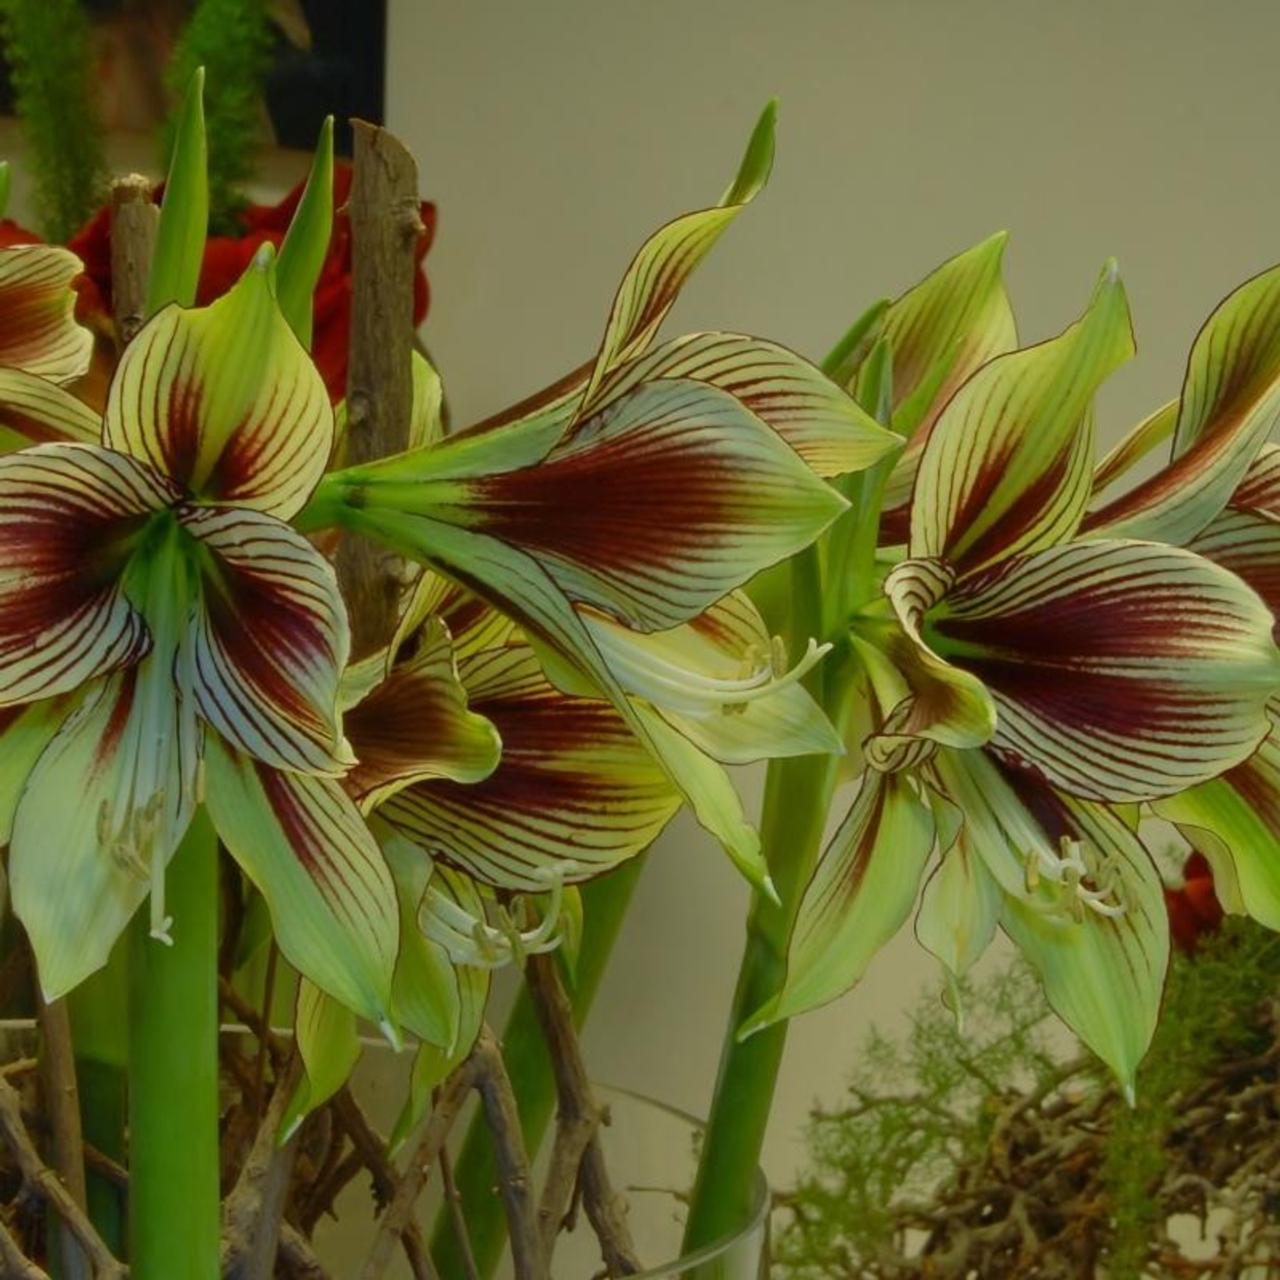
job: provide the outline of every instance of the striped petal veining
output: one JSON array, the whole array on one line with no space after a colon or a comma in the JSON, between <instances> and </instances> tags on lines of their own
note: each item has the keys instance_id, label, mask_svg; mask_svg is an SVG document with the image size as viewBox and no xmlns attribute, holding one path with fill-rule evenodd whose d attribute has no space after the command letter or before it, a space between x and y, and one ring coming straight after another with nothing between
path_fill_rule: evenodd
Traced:
<instances>
[{"instance_id":1,"label":"striped petal veining","mask_svg":"<svg viewBox=\"0 0 1280 1280\"><path fill-rule=\"evenodd\" d=\"M573 863L566 878L573 882L601 872L648 847L679 806L679 796L608 703L563 695L546 681L530 648L513 646L470 655L459 664L472 709L492 722L502 739L502 760L487 780L466 784L443 780L415 785L390 797L378 810L379 817L441 859L492 885L536 892L547 887L547 870L557 864Z\"/></svg>"},{"instance_id":2,"label":"striped petal veining","mask_svg":"<svg viewBox=\"0 0 1280 1280\"><path fill-rule=\"evenodd\" d=\"M1246 758L1267 733L1266 698L1280 678L1280 658L1271 639L1272 617L1262 600L1241 580L1191 551L1150 543L1120 540L1063 545L1010 561L961 581L926 619L926 634L933 651L979 678L995 698L998 714L991 748L1006 762L1018 764L1075 796L1118 803L1168 794L1208 779Z\"/></svg>"},{"instance_id":3,"label":"striped petal veining","mask_svg":"<svg viewBox=\"0 0 1280 1280\"><path fill-rule=\"evenodd\" d=\"M45 444L0 457L0 705L33 700L76 688L93 677L139 659L149 644L145 623L123 592L120 581L132 539L151 513L169 504L173 495L167 482L133 459L89 445Z\"/></svg>"},{"instance_id":4,"label":"striped petal veining","mask_svg":"<svg viewBox=\"0 0 1280 1280\"><path fill-rule=\"evenodd\" d=\"M66 249L50 245L19 245L0 250L0 365L10 366L57 383L64 383L79 377L89 366L94 338L88 329L75 322L74 312L76 296L71 284L84 270L79 258Z\"/></svg>"},{"instance_id":5,"label":"striped petal veining","mask_svg":"<svg viewBox=\"0 0 1280 1280\"><path fill-rule=\"evenodd\" d=\"M329 774L343 774L354 760L338 726L336 708L340 676L350 648L347 621L332 567L300 534L272 516L246 509L187 506L179 510L183 526L203 550L202 602L191 621L186 651L196 703L203 718L238 749L267 764L286 769Z\"/></svg>"},{"instance_id":6,"label":"striped petal veining","mask_svg":"<svg viewBox=\"0 0 1280 1280\"><path fill-rule=\"evenodd\" d=\"M323 380L278 309L270 281L270 263L255 260L235 288L208 307L190 311L170 305L149 321L125 351L109 390L103 437L109 446L141 459L198 498L261 510L286 519L301 509L325 470L334 441L333 415Z\"/></svg>"}]
</instances>

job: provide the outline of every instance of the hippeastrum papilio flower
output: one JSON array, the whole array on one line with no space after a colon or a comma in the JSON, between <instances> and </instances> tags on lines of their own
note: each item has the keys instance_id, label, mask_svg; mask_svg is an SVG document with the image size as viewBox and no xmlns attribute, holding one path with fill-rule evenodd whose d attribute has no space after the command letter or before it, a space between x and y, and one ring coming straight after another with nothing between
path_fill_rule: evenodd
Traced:
<instances>
[{"instance_id":1,"label":"hippeastrum papilio flower","mask_svg":"<svg viewBox=\"0 0 1280 1280\"><path fill-rule=\"evenodd\" d=\"M398 457L333 473L322 484L307 518L311 524L342 523L440 571L513 619L542 656L549 655L617 709L741 868L759 884L768 884L757 838L722 775L691 767L688 738L636 710L620 674L619 653L627 639L602 640L600 628L614 624L633 633L661 633L686 625L760 571L812 542L848 504L819 477L866 468L897 446L897 440L808 362L775 344L735 334L697 334L654 347L657 330L691 271L766 180L772 156L772 108L758 125L738 175L721 204L678 218L646 241L623 277L596 358L539 396L483 424Z\"/></svg>"},{"instance_id":2,"label":"hippeastrum papilio flower","mask_svg":"<svg viewBox=\"0 0 1280 1280\"><path fill-rule=\"evenodd\" d=\"M854 621L854 644L864 662L878 718L858 798L815 871L798 910L784 987L745 1030L832 998L857 981L877 948L909 917L934 850L941 856L922 898L916 932L955 976L964 972L1002 926L1037 968L1053 1007L1128 1085L1153 1031L1169 948L1160 879L1135 830L1132 803L1167 796L1215 777L1252 756L1268 732L1267 702L1280 683L1270 610L1248 584L1192 550L1128 536L1115 536L1087 511L1093 494L1092 397L1101 380L1133 353L1128 311L1114 268L1109 268L1082 320L1048 343L996 357L967 379L937 416L919 459L911 508L908 556L887 575L885 605ZM1199 429L1212 433L1247 409L1249 383L1215 364L1210 392L1190 396ZM1206 491L1203 478L1166 493L1186 527L1189 490ZM1222 353L1221 331L1203 340Z\"/></svg>"},{"instance_id":3,"label":"hippeastrum papilio flower","mask_svg":"<svg viewBox=\"0 0 1280 1280\"><path fill-rule=\"evenodd\" d=\"M166 308L152 319L127 349L112 381L99 443L46 443L0 457L0 769L0 826L9 838L12 899L33 943L43 990L53 999L103 964L115 939L149 893L153 935L165 939L164 869L202 797L222 838L270 906L282 953L320 987L365 1016L386 1021L399 924L394 888L378 848L338 780L355 760L341 732L336 701L349 633L332 568L286 521L304 505L326 465L333 439L333 416L322 381L277 309L268 251L226 297L205 310ZM78 413L64 394L61 413Z\"/></svg>"},{"instance_id":4,"label":"hippeastrum papilio flower","mask_svg":"<svg viewBox=\"0 0 1280 1280\"><path fill-rule=\"evenodd\" d=\"M1190 352L1182 395L1147 418L1111 454L1094 480L1097 490L1109 485L1153 447L1170 439L1170 460L1150 477L1115 496L1106 495L1088 519L1090 526L1175 540L1238 575L1258 592L1273 613L1280 609L1280 449L1266 442L1280 414L1280 268L1273 268L1246 282L1223 301L1204 325ZM1247 912L1270 928L1280 928L1280 738L1275 726L1276 703L1272 701L1270 733L1257 750L1221 776L1154 802L1156 814L1175 823L1213 865L1212 884L1226 909Z\"/></svg>"}]
</instances>

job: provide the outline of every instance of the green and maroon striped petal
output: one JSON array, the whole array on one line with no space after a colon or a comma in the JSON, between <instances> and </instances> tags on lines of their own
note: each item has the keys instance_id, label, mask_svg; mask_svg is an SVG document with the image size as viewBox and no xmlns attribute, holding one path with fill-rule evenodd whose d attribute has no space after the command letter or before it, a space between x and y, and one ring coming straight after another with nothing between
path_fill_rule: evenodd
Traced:
<instances>
[{"instance_id":1,"label":"green and maroon striped petal","mask_svg":"<svg viewBox=\"0 0 1280 1280\"><path fill-rule=\"evenodd\" d=\"M677 338L615 369L601 384L597 397L599 403L609 403L643 382L666 377L704 382L728 392L776 431L819 476L830 477L866 469L902 443L817 368L788 349L766 340L728 333L700 333Z\"/></svg>"},{"instance_id":2,"label":"green and maroon striped petal","mask_svg":"<svg viewBox=\"0 0 1280 1280\"><path fill-rule=\"evenodd\" d=\"M301 973L343 1005L393 1034L391 987L398 945L399 913L395 889L383 855L355 805L336 780L274 770L225 746L213 733L205 735L206 802L221 839L267 901L281 953Z\"/></svg>"},{"instance_id":3,"label":"green and maroon striped petal","mask_svg":"<svg viewBox=\"0 0 1280 1280\"><path fill-rule=\"evenodd\" d=\"M419 633L417 652L395 664L388 676L344 716L344 724L358 762L343 780L346 788L366 814L399 790L414 784L444 778L460 784L477 783L494 772L503 748L493 723L469 709L467 694L459 679L448 629L440 619L433 619Z\"/></svg>"},{"instance_id":4,"label":"green and maroon striped petal","mask_svg":"<svg viewBox=\"0 0 1280 1280\"><path fill-rule=\"evenodd\" d=\"M322 379L280 312L273 296L270 258L257 258L232 290L207 308L188 310L170 306L153 318L129 345L112 380L105 416L104 440L110 446L144 461L197 498L252 508L287 519L302 508L324 471L334 442L333 414Z\"/></svg>"},{"instance_id":5,"label":"green and maroon striped petal","mask_svg":"<svg viewBox=\"0 0 1280 1280\"><path fill-rule=\"evenodd\" d=\"M102 417L87 405L51 381L15 368L0 368L0 454L35 443L69 441L98 444L102 433Z\"/></svg>"},{"instance_id":6,"label":"green and maroon striped petal","mask_svg":"<svg viewBox=\"0 0 1280 1280\"><path fill-rule=\"evenodd\" d=\"M1167 795L1215 776L1249 756L1268 732L1266 702L1280 684L1280 657L1271 639L1272 617L1263 600L1239 578L1186 549L1118 539L1066 545L1018 558L962 580L926 615L923 632L934 652L980 679L995 700L999 717L990 747L997 755L1078 797L1115 803Z\"/></svg>"},{"instance_id":7,"label":"green and maroon striped petal","mask_svg":"<svg viewBox=\"0 0 1280 1280\"><path fill-rule=\"evenodd\" d=\"M1052 1008L1090 1048L1108 1064L1127 1091L1132 1091L1134 1074L1154 1032L1168 959L1168 923L1160 878L1142 842L1119 815L1103 807L1065 797L1016 773L1002 771L985 753L942 750L931 766L935 784L963 813L965 837L1001 888L1001 925L1037 971Z\"/></svg>"},{"instance_id":8,"label":"green and maroon striped petal","mask_svg":"<svg viewBox=\"0 0 1280 1280\"><path fill-rule=\"evenodd\" d=\"M546 680L532 651L522 645L472 654L458 664L473 711L491 720L503 742L499 767L485 780L469 784L443 780L415 785L388 798L377 815L435 856L488 884L515 890L542 891L548 887L548 874L561 866L567 883L593 876L642 851L653 841L679 806L679 796L608 702L564 696Z\"/></svg>"},{"instance_id":9,"label":"green and maroon striped petal","mask_svg":"<svg viewBox=\"0 0 1280 1280\"><path fill-rule=\"evenodd\" d=\"M1229 508L1220 514L1188 544L1188 549L1230 570L1255 590L1275 615L1280 609L1280 512L1272 516L1259 510Z\"/></svg>"},{"instance_id":10,"label":"green and maroon striped petal","mask_svg":"<svg viewBox=\"0 0 1280 1280\"><path fill-rule=\"evenodd\" d=\"M1181 401L1173 400L1140 422L1099 462L1094 471L1093 486L1095 493L1099 493L1125 474L1153 449L1171 436L1175 430Z\"/></svg>"},{"instance_id":11,"label":"green and maroon striped petal","mask_svg":"<svg viewBox=\"0 0 1280 1280\"><path fill-rule=\"evenodd\" d=\"M582 404L584 411L594 410L599 385L618 365L639 354L649 345L690 275L738 215L766 184L773 161L776 102L770 102L757 122L734 181L718 205L684 215L665 225L648 239L631 262L618 289Z\"/></svg>"},{"instance_id":12,"label":"green and maroon striped petal","mask_svg":"<svg viewBox=\"0 0 1280 1280\"><path fill-rule=\"evenodd\" d=\"M1100 383L1134 352L1126 297L1113 264L1106 269L1084 316L1055 339L994 359L982 367L958 391L939 416L921 458L912 504L909 551L913 557L943 557L961 571L972 571L1012 555L1030 552L1068 539L1074 534L1091 496L1093 464L1092 398Z\"/></svg>"},{"instance_id":13,"label":"green and maroon striped petal","mask_svg":"<svg viewBox=\"0 0 1280 1280\"><path fill-rule=\"evenodd\" d=\"M879 335L887 342L892 361L891 427L908 441L886 485L884 508L886 521L904 526L920 457L940 411L965 381L986 362L1015 348L1017 331L1002 276L1002 259L1008 234L1001 232L947 261L888 306Z\"/></svg>"},{"instance_id":14,"label":"green and maroon striped petal","mask_svg":"<svg viewBox=\"0 0 1280 1280\"><path fill-rule=\"evenodd\" d=\"M946 564L937 560L906 560L897 565L885 580L885 591L900 628L886 632L878 630L863 636L864 644L888 658L901 681L893 680L889 672L877 679L878 669L871 665L875 653L865 653L883 718L877 731L865 744L866 759L873 768L891 771L917 763L921 756L918 746L922 742L964 748L978 747L990 741L996 726L996 709L990 693L974 675L936 655L922 632L928 612L944 599L954 583L954 574Z\"/></svg>"},{"instance_id":15,"label":"green and maroon striped petal","mask_svg":"<svg viewBox=\"0 0 1280 1280\"><path fill-rule=\"evenodd\" d=\"M554 656L558 666L568 665L580 672L583 681L607 700L665 774L672 787L686 797L699 820L724 846L728 855L752 883L767 890L768 878L760 853L759 838L742 813L741 800L724 771L644 704L628 696L598 647L579 612L547 570L532 555L489 536L426 517L382 510L375 514L364 508L353 510L352 527L363 528L409 556L438 566L443 573L515 621L542 655Z\"/></svg>"},{"instance_id":16,"label":"green and maroon striped petal","mask_svg":"<svg viewBox=\"0 0 1280 1280\"><path fill-rule=\"evenodd\" d=\"M1003 897L1000 887L975 848L971 837L962 825L953 845L943 850L940 862L925 883L915 921L916 940L938 959L952 979L962 977L985 954L1000 922Z\"/></svg>"},{"instance_id":17,"label":"green and maroon striped petal","mask_svg":"<svg viewBox=\"0 0 1280 1280\"><path fill-rule=\"evenodd\" d=\"M679 626L761 570L811 543L847 505L774 432L726 391L686 379L665 379L637 386L603 408L535 464L500 470L504 449L496 440L489 474L439 479L442 468L452 472L456 461L447 449L421 451L342 473L334 480L360 492L342 518L372 531L425 518L482 533L522 550L541 564L568 601L596 607L643 631ZM431 557L424 529L420 554ZM482 457L472 439L472 466Z\"/></svg>"},{"instance_id":18,"label":"green and maroon striped petal","mask_svg":"<svg viewBox=\"0 0 1280 1280\"><path fill-rule=\"evenodd\" d=\"M781 990L740 1028L739 1037L826 1003L847 991L860 980L873 957L907 920L917 897L921 876L934 843L934 826L928 810L903 775L866 772L851 809L828 844L802 896L788 945L786 977Z\"/></svg>"},{"instance_id":19,"label":"green and maroon striped petal","mask_svg":"<svg viewBox=\"0 0 1280 1280\"><path fill-rule=\"evenodd\" d=\"M432 619L437 619L448 628L455 659L484 649L503 647L516 639L516 625L471 592L430 569L424 569L402 599L396 632L390 649L397 655L406 644L410 644L415 633Z\"/></svg>"},{"instance_id":20,"label":"green and maroon striped petal","mask_svg":"<svg viewBox=\"0 0 1280 1280\"><path fill-rule=\"evenodd\" d=\"M1156 815L1177 825L1185 837L1210 860L1220 898L1245 911L1269 929L1280 929L1280 738L1273 732L1253 756L1221 777L1154 803ZM1225 886L1232 886L1231 893L1223 893Z\"/></svg>"},{"instance_id":21,"label":"green and maroon striped petal","mask_svg":"<svg viewBox=\"0 0 1280 1280\"><path fill-rule=\"evenodd\" d=\"M1231 499L1231 505L1238 508L1257 510L1272 516L1280 517L1280 445L1264 444Z\"/></svg>"},{"instance_id":22,"label":"green and maroon striped petal","mask_svg":"<svg viewBox=\"0 0 1280 1280\"><path fill-rule=\"evenodd\" d=\"M37 699L74 689L93 677L138 660L149 644L146 626L123 592L121 580L132 540L150 514L172 502L174 492L165 480L131 458L92 446L73 444L44 444L0 457L0 706Z\"/></svg>"},{"instance_id":23,"label":"green and maroon striped petal","mask_svg":"<svg viewBox=\"0 0 1280 1280\"><path fill-rule=\"evenodd\" d=\"M1175 428L1171 462L1155 475L1089 514L1082 527L1091 534L1112 537L1138 537L1183 544L1204 528L1227 503L1249 469L1280 414L1280 266L1251 279L1225 299L1205 323L1190 352Z\"/></svg>"},{"instance_id":24,"label":"green and maroon striped petal","mask_svg":"<svg viewBox=\"0 0 1280 1280\"><path fill-rule=\"evenodd\" d=\"M164 871L195 811L199 740L192 709L176 696L170 652L153 652L138 665L105 677L90 688L39 758L23 790L14 816L9 868L14 907L32 943L44 997L52 1000L68 992L105 963L113 946L141 904L152 895L152 935L163 939L184 925L165 917L163 895Z\"/></svg>"},{"instance_id":25,"label":"green and maroon striped petal","mask_svg":"<svg viewBox=\"0 0 1280 1280\"><path fill-rule=\"evenodd\" d=\"M73 380L86 372L92 355L93 337L88 329L76 323L74 316L76 296L71 284L84 270L79 258L64 248L47 245L23 245L0 249L0 363L61 384Z\"/></svg>"},{"instance_id":26,"label":"green and maroon striped petal","mask_svg":"<svg viewBox=\"0 0 1280 1280\"><path fill-rule=\"evenodd\" d=\"M313 773L342 774L354 761L338 723L336 708L340 677L350 648L347 620L332 567L305 538L274 517L246 509L185 506L179 511L182 525L202 550L202 604L192 619L183 656L198 711L230 744L261 762L280 768Z\"/></svg>"}]
</instances>

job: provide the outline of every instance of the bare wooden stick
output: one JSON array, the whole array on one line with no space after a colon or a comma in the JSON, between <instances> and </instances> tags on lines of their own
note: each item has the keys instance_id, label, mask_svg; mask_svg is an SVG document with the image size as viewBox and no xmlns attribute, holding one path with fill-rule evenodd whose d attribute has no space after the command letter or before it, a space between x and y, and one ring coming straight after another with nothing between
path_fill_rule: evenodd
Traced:
<instances>
[{"instance_id":1,"label":"bare wooden stick","mask_svg":"<svg viewBox=\"0 0 1280 1280\"><path fill-rule=\"evenodd\" d=\"M49 1131L52 1165L74 1202L83 1210L87 1202L83 1141L77 1080L68 1009L64 998L47 1004L37 992L38 1016L41 1033L41 1082ZM89 1261L64 1222L59 1231L62 1269L66 1280L78 1280L89 1275Z\"/></svg>"},{"instance_id":2,"label":"bare wooden stick","mask_svg":"<svg viewBox=\"0 0 1280 1280\"><path fill-rule=\"evenodd\" d=\"M478 1069L474 1056L468 1057L450 1076L440 1088L430 1115L392 1199L383 1214L377 1234L360 1274L360 1280L380 1280L390 1262L397 1239L405 1230L426 1180L475 1081Z\"/></svg>"},{"instance_id":3,"label":"bare wooden stick","mask_svg":"<svg viewBox=\"0 0 1280 1280\"><path fill-rule=\"evenodd\" d=\"M371 1176L376 1197L381 1204L389 1204L396 1192L399 1177L391 1161L386 1143L370 1124L361 1107L348 1087L344 1087L333 1099L332 1112L347 1133L353 1145ZM434 1274L428 1246L416 1221L410 1218L401 1234L401 1243L415 1280L428 1280Z\"/></svg>"},{"instance_id":4,"label":"bare wooden stick","mask_svg":"<svg viewBox=\"0 0 1280 1280\"><path fill-rule=\"evenodd\" d=\"M286 1221L281 1224L278 1258L294 1280L331 1280L330 1274L324 1269L307 1240L297 1229Z\"/></svg>"},{"instance_id":5,"label":"bare wooden stick","mask_svg":"<svg viewBox=\"0 0 1280 1280\"><path fill-rule=\"evenodd\" d=\"M597 1130L606 1117L593 1092L576 1031L571 1004L561 980L555 956L544 954L531 956L526 965L526 981L555 1073L558 1105L557 1133L540 1212L542 1239L548 1258L573 1196L575 1185L580 1185L583 1205L600 1244L603 1258L610 1277L633 1275L641 1270L627 1220L627 1200L612 1187Z\"/></svg>"},{"instance_id":6,"label":"bare wooden stick","mask_svg":"<svg viewBox=\"0 0 1280 1280\"><path fill-rule=\"evenodd\" d=\"M438 1160L441 1176L443 1194L458 1248L458 1252L466 1280L480 1280L480 1275L474 1254L470 1233L463 1210L462 1199L457 1188L453 1173L452 1160L447 1147L441 1149Z\"/></svg>"},{"instance_id":7,"label":"bare wooden stick","mask_svg":"<svg viewBox=\"0 0 1280 1280\"><path fill-rule=\"evenodd\" d=\"M50 1280L48 1273L26 1257L17 1242L4 1224L0 1221L0 1276L5 1280Z\"/></svg>"},{"instance_id":8,"label":"bare wooden stick","mask_svg":"<svg viewBox=\"0 0 1280 1280\"><path fill-rule=\"evenodd\" d=\"M111 244L112 308L116 326L117 347L120 351L131 341L146 318L145 308L148 278L155 240L159 211L152 198L152 184L145 176L134 174L116 180L111 187Z\"/></svg>"},{"instance_id":9,"label":"bare wooden stick","mask_svg":"<svg viewBox=\"0 0 1280 1280\"><path fill-rule=\"evenodd\" d=\"M354 175L348 206L352 237L352 308L347 393L347 462L355 465L407 449L412 401L413 299L417 241L423 230L419 210L416 164L407 149L384 128L354 120ZM353 656L362 656L384 644L394 630L397 603L402 584L398 559L366 540L348 534L341 540L334 563L350 616Z\"/></svg>"},{"instance_id":10,"label":"bare wooden stick","mask_svg":"<svg viewBox=\"0 0 1280 1280\"><path fill-rule=\"evenodd\" d=\"M41 1198L66 1225L88 1258L99 1280L126 1280L127 1270L111 1253L84 1212L72 1197L57 1175L42 1161L23 1123L20 1096L7 1081L0 1078L0 1136L13 1154L24 1184L31 1193Z\"/></svg>"},{"instance_id":11,"label":"bare wooden stick","mask_svg":"<svg viewBox=\"0 0 1280 1280\"><path fill-rule=\"evenodd\" d=\"M296 1053L276 1083L248 1156L223 1207L222 1272L226 1280L270 1280L274 1270L279 1231L296 1148L296 1136L282 1146L275 1140L286 1109L301 1080L304 1068Z\"/></svg>"},{"instance_id":12,"label":"bare wooden stick","mask_svg":"<svg viewBox=\"0 0 1280 1280\"><path fill-rule=\"evenodd\" d=\"M470 1058L477 1066L476 1087L481 1097L494 1146L500 1191L506 1212L514 1272L518 1280L547 1280L549 1269L542 1247L533 1197L530 1172L517 1105L499 1043L486 1025L481 1031Z\"/></svg>"}]
</instances>

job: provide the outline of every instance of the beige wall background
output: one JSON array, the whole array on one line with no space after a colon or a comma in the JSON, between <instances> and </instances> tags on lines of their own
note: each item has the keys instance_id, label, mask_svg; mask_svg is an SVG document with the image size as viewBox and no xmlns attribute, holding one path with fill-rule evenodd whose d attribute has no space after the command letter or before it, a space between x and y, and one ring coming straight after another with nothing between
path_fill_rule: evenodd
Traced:
<instances>
[{"instance_id":1,"label":"beige wall background","mask_svg":"<svg viewBox=\"0 0 1280 1280\"><path fill-rule=\"evenodd\" d=\"M434 302L424 335L443 373L457 422L472 421L532 391L588 357L597 342L618 276L641 239L668 218L720 196L760 105L780 95L779 154L770 188L738 222L691 284L672 321L674 331L721 327L767 335L818 358L868 302L906 287L940 260L1003 226L1013 231L1007 270L1025 341L1048 336L1075 316L1107 256L1118 257L1135 312L1141 356L1106 388L1099 410L1104 439L1177 392L1188 342L1215 302L1239 281L1280 259L1280 167L1278 160L1280 8L1266 1L870 0L604 3L588 0L451 4L391 0L388 122L418 154L423 192L440 203L439 236L429 262ZM740 949L746 894L725 859L691 823L680 818L655 849L585 1040L597 1077L632 1086L700 1113L706 1109ZM856 993L793 1026L765 1163L774 1179L789 1178L801 1149L799 1134L812 1099L836 1097L867 1024L894 1025L934 974L908 935L886 949Z\"/></svg>"}]
</instances>

